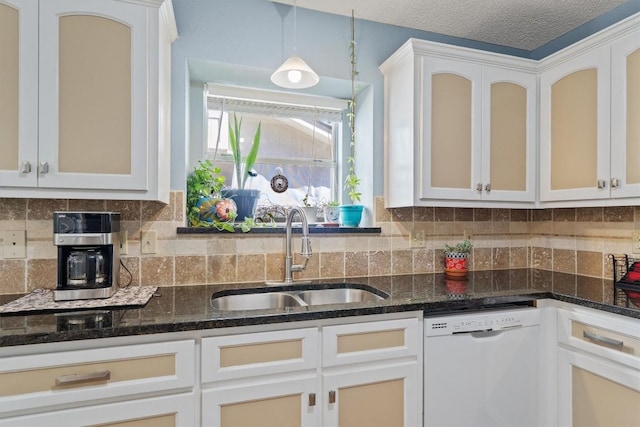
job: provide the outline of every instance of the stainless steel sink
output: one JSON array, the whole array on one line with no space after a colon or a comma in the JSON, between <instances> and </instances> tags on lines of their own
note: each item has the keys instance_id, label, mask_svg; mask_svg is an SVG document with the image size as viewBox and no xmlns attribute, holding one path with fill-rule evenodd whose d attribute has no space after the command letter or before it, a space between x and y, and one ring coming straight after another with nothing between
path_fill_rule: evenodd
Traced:
<instances>
[{"instance_id":1,"label":"stainless steel sink","mask_svg":"<svg viewBox=\"0 0 640 427\"><path fill-rule=\"evenodd\" d=\"M363 289L349 288L334 288L332 289L326 289L308 290L297 293L297 296L309 305L338 304L350 303L369 302L379 301L384 299L384 297L372 292Z\"/></svg>"},{"instance_id":2,"label":"stainless steel sink","mask_svg":"<svg viewBox=\"0 0 640 427\"><path fill-rule=\"evenodd\" d=\"M222 311L238 311L253 310L276 309L283 309L289 307L293 307L305 305L300 299L290 293L278 292L264 292L260 293L249 293L214 296L211 302L213 308Z\"/></svg>"},{"instance_id":3,"label":"stainless steel sink","mask_svg":"<svg viewBox=\"0 0 640 427\"><path fill-rule=\"evenodd\" d=\"M374 289L370 291L359 287L337 287L333 288L290 289L266 291L262 289L256 289L254 293L244 290L240 293L212 295L211 304L214 309L222 311L273 310L289 308L333 304L342 304L372 302L383 300L389 296Z\"/></svg>"}]
</instances>

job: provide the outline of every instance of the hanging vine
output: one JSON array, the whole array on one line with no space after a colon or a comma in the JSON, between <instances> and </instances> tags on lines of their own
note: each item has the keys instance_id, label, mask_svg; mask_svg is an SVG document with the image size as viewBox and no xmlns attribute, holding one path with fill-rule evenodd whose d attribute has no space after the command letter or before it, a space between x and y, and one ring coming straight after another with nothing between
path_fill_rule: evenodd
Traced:
<instances>
[{"instance_id":1,"label":"hanging vine","mask_svg":"<svg viewBox=\"0 0 640 427\"><path fill-rule=\"evenodd\" d=\"M355 41L355 25L354 10L352 10L351 19L351 38L349 48L351 73L351 98L348 103L348 116L350 135L350 153L347 159L349 171L344 183L344 187L348 192L351 202L361 201L361 193L357 191L360 181L355 171L355 164L356 152L355 139L356 135L355 124L356 115L355 111L356 107L355 92L355 80L358 74L356 66Z\"/></svg>"}]
</instances>

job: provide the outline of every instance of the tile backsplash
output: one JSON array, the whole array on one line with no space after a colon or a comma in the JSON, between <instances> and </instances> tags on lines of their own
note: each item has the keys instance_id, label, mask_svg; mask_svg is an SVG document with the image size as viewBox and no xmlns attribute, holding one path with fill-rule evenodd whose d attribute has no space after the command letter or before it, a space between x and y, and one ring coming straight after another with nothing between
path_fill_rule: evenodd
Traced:
<instances>
[{"instance_id":1,"label":"tile backsplash","mask_svg":"<svg viewBox=\"0 0 640 427\"><path fill-rule=\"evenodd\" d=\"M474 247L470 262L471 270L484 270L533 267L556 272L577 273L597 279L610 278L612 274L607 253L631 253L631 231L640 229L640 207L576 208L532 210L458 208L411 208L385 209L383 199L378 197L374 209L375 226L381 227L381 234L312 235L313 256L304 272L295 274L296 278L314 279L438 272L443 271L442 252L443 245L461 240L464 232L471 233ZM141 201L38 199L0 199L0 231L27 230L27 259L6 259L0 243L0 294L23 293L38 288L56 288L56 249L52 242L52 213L56 210L104 210L121 212L122 227L128 231L128 253L121 258L131 274L132 285L174 286L206 283L249 282L283 279L284 273L285 235L240 234L177 235L176 230L185 223L183 192L171 192L170 204ZM156 230L158 239L156 254L141 254L140 235L145 230ZM124 270L120 279L126 283L130 277ZM606 300L608 292L604 288L599 299ZM294 250L300 245L294 235Z\"/></svg>"}]
</instances>

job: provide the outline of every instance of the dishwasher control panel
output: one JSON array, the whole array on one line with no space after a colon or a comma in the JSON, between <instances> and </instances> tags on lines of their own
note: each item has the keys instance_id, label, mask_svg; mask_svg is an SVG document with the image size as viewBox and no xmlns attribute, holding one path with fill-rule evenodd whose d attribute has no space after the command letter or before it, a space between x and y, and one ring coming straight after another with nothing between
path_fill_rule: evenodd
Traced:
<instances>
[{"instance_id":1,"label":"dishwasher control panel","mask_svg":"<svg viewBox=\"0 0 640 427\"><path fill-rule=\"evenodd\" d=\"M535 308L522 308L520 309L505 310L471 313L458 315L454 314L430 318L425 316L425 335L429 336L450 335L463 333L495 331L526 326L530 326L539 324L539 311Z\"/></svg>"}]
</instances>

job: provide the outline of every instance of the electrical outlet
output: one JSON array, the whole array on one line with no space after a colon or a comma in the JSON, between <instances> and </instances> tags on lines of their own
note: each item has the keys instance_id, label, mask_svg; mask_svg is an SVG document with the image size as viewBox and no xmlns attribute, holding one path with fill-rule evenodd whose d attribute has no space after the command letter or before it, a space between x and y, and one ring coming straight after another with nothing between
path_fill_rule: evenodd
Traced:
<instances>
[{"instance_id":1,"label":"electrical outlet","mask_svg":"<svg viewBox=\"0 0 640 427\"><path fill-rule=\"evenodd\" d=\"M636 254L640 254L640 230L639 230L632 232L632 253Z\"/></svg>"},{"instance_id":2,"label":"electrical outlet","mask_svg":"<svg viewBox=\"0 0 640 427\"><path fill-rule=\"evenodd\" d=\"M157 232L154 230L149 230L145 232L142 232L141 237L141 253L146 254L153 254L157 253Z\"/></svg>"},{"instance_id":3,"label":"electrical outlet","mask_svg":"<svg viewBox=\"0 0 640 427\"><path fill-rule=\"evenodd\" d=\"M4 253L4 258L9 259L26 258L26 230L21 230L19 231L3 231Z\"/></svg>"},{"instance_id":4,"label":"electrical outlet","mask_svg":"<svg viewBox=\"0 0 640 427\"><path fill-rule=\"evenodd\" d=\"M472 239L473 235L471 231L472 230L465 230L467 229L463 230L463 239L470 240Z\"/></svg>"},{"instance_id":5,"label":"electrical outlet","mask_svg":"<svg viewBox=\"0 0 640 427\"><path fill-rule=\"evenodd\" d=\"M121 230L120 235L120 255L124 255L128 254L128 231L126 230Z\"/></svg>"}]
</instances>

